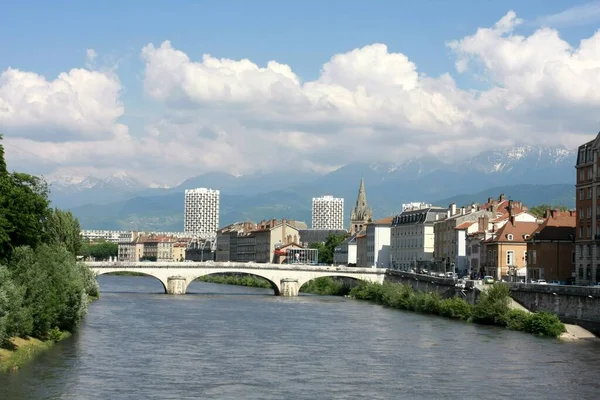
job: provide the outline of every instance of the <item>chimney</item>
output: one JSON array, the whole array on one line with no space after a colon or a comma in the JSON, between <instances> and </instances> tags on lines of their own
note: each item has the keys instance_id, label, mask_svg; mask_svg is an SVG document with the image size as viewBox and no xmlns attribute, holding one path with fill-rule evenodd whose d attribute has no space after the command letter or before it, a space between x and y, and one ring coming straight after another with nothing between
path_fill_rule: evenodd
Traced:
<instances>
[{"instance_id":1,"label":"chimney","mask_svg":"<svg viewBox=\"0 0 600 400\"><path fill-rule=\"evenodd\" d=\"M503 193L501 193L499 198L499 202L501 202L505 200L505 194Z\"/></svg>"},{"instance_id":2,"label":"chimney","mask_svg":"<svg viewBox=\"0 0 600 400\"><path fill-rule=\"evenodd\" d=\"M480 232L484 232L488 230L489 221L489 217L487 215L478 218L478 231Z\"/></svg>"},{"instance_id":3,"label":"chimney","mask_svg":"<svg viewBox=\"0 0 600 400\"><path fill-rule=\"evenodd\" d=\"M447 218L450 218L451 217L451 213L452 213L451 209L448 209L447 212Z\"/></svg>"},{"instance_id":4,"label":"chimney","mask_svg":"<svg viewBox=\"0 0 600 400\"><path fill-rule=\"evenodd\" d=\"M576 211L574 210L569 210L569 216L572 217L576 217Z\"/></svg>"},{"instance_id":5,"label":"chimney","mask_svg":"<svg viewBox=\"0 0 600 400\"><path fill-rule=\"evenodd\" d=\"M451 205L450 203L451 214L452 216L456 214L456 203L452 203Z\"/></svg>"},{"instance_id":6,"label":"chimney","mask_svg":"<svg viewBox=\"0 0 600 400\"><path fill-rule=\"evenodd\" d=\"M286 220L282 218L282 242L283 244L287 244L286 225L287 227Z\"/></svg>"},{"instance_id":7,"label":"chimney","mask_svg":"<svg viewBox=\"0 0 600 400\"><path fill-rule=\"evenodd\" d=\"M461 207L460 211L461 215L465 215L466 210L464 206L462 207Z\"/></svg>"},{"instance_id":8,"label":"chimney","mask_svg":"<svg viewBox=\"0 0 600 400\"><path fill-rule=\"evenodd\" d=\"M491 205L492 204L494 199L490 197L488 197L487 203Z\"/></svg>"}]
</instances>

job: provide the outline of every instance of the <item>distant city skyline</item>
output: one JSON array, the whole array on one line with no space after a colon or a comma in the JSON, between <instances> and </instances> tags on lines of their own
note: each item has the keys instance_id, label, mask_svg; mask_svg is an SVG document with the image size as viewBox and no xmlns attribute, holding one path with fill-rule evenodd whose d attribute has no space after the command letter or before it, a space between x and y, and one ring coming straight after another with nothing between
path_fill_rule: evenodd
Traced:
<instances>
[{"instance_id":1,"label":"distant city skyline","mask_svg":"<svg viewBox=\"0 0 600 400\"><path fill-rule=\"evenodd\" d=\"M574 147L592 139L600 127L593 113L600 105L600 42L600 2L557 1L484 3L469 0L459 3L432 0L413 3L389 1L362 3L305 1L302 8L264 2L227 1L212 3L117 2L108 0L101 4L69 2L12 3L3 7L4 22L0 28L0 127L9 168L39 175L95 176L103 178L124 172L147 185L164 186L213 170L240 176L260 171L330 171L350 162L400 162L419 156L434 156L449 160L473 156L481 151L533 144Z\"/></svg>"}]
</instances>

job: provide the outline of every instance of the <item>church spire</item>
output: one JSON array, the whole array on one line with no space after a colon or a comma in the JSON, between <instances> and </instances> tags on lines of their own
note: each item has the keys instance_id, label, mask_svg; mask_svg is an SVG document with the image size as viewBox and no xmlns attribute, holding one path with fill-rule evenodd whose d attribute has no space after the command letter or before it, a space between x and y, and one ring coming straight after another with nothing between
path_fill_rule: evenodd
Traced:
<instances>
[{"instance_id":1,"label":"church spire","mask_svg":"<svg viewBox=\"0 0 600 400\"><path fill-rule=\"evenodd\" d=\"M364 179L362 176L361 179L356 205L352 210L351 215L351 222L350 233L352 234L357 233L365 228L368 223L372 222L372 210L368 206L366 195L366 192L364 184Z\"/></svg>"},{"instance_id":2,"label":"church spire","mask_svg":"<svg viewBox=\"0 0 600 400\"><path fill-rule=\"evenodd\" d=\"M366 205L366 195L364 185L364 179L362 176L361 178L358 195L356 205L357 207L361 205L364 206Z\"/></svg>"}]
</instances>

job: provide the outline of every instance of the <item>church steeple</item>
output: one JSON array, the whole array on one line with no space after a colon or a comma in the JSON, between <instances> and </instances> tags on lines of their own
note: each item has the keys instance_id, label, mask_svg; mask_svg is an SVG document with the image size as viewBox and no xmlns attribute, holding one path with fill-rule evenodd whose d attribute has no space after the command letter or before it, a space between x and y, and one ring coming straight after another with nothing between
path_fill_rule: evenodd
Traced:
<instances>
[{"instance_id":1,"label":"church steeple","mask_svg":"<svg viewBox=\"0 0 600 400\"><path fill-rule=\"evenodd\" d=\"M372 211L368 205L366 196L366 192L364 184L364 178L361 177L361 179L356 205L352 210L351 216L350 227L350 234L354 234L364 229L368 223L372 222Z\"/></svg>"}]
</instances>

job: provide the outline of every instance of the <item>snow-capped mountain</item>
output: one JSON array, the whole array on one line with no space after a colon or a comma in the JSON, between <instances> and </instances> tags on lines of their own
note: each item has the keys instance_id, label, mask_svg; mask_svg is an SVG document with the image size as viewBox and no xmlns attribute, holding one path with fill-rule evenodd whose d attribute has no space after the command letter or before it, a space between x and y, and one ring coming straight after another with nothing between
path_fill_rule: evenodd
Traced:
<instances>
[{"instance_id":1,"label":"snow-capped mountain","mask_svg":"<svg viewBox=\"0 0 600 400\"><path fill-rule=\"evenodd\" d=\"M576 151L561 147L531 146L522 146L500 151L489 151L467 160L462 164L467 165L476 170L487 173L504 173L513 171L519 167L538 168L546 169L555 166L560 166L570 163L573 165L576 154Z\"/></svg>"},{"instance_id":2,"label":"snow-capped mountain","mask_svg":"<svg viewBox=\"0 0 600 400\"><path fill-rule=\"evenodd\" d=\"M104 204L133 197L147 186L125 172L117 172L105 178L101 178L90 176L73 175L63 174L50 174L46 179L50 185L50 196L54 206L67 208L87 203Z\"/></svg>"}]
</instances>

